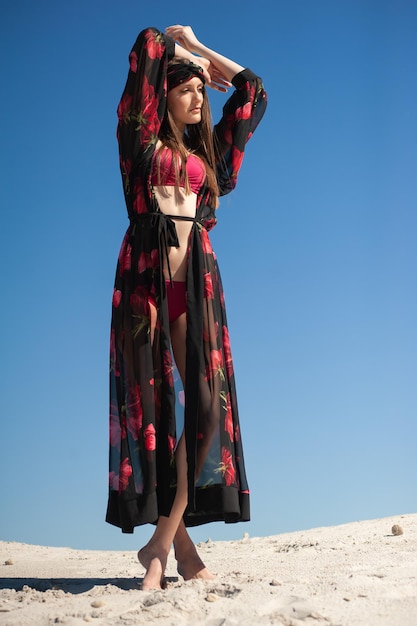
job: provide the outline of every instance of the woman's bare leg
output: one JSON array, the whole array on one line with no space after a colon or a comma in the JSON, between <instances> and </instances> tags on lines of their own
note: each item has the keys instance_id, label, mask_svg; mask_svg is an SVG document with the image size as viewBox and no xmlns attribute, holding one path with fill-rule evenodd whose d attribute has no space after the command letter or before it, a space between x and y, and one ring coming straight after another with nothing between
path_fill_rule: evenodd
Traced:
<instances>
[{"instance_id":1,"label":"woman's bare leg","mask_svg":"<svg viewBox=\"0 0 417 626\"><path fill-rule=\"evenodd\" d=\"M183 578L187 580L194 578L213 579L214 577L205 566L198 554L195 545L192 541L187 531L183 520L181 519L173 541L174 545L175 555L178 565L178 571ZM185 385L186 357L186 314L182 314L171 326L171 341L176 365L180 374L184 387ZM185 454L185 467L187 470L185 444L184 449L180 452ZM185 442L184 435L180 439ZM187 475L185 479L187 484Z\"/></svg>"},{"instance_id":2,"label":"woman's bare leg","mask_svg":"<svg viewBox=\"0 0 417 626\"><path fill-rule=\"evenodd\" d=\"M186 450L184 433L182 434L176 449L177 488L171 512L169 517L160 516L154 533L147 545L137 552L139 560L146 570L142 585L143 590L160 589L162 582L171 545L174 543L175 554L178 564L178 572L187 580L192 578L211 579L215 578L205 566L198 554L194 544L189 536L183 521L183 515L187 505L188 491ZM171 340L175 361L182 380L185 385L186 355L186 314L183 314L170 325Z\"/></svg>"},{"instance_id":3,"label":"woman's bare leg","mask_svg":"<svg viewBox=\"0 0 417 626\"><path fill-rule=\"evenodd\" d=\"M154 533L148 544L141 549L138 553L139 560L147 571L143 580L142 587L144 590L155 589L160 589L170 549L187 504L187 471L185 445L185 440L182 436L176 450L177 480L177 487L176 494L169 517L160 516Z\"/></svg>"},{"instance_id":4,"label":"woman's bare leg","mask_svg":"<svg viewBox=\"0 0 417 626\"><path fill-rule=\"evenodd\" d=\"M163 516L159 517L156 528L150 540L138 553L139 560L146 570L142 585L143 590L156 589L160 589L162 582L170 549L187 504L187 469L185 443L184 437L181 437L176 450L177 482L177 489L172 508L169 517ZM151 340L153 341L154 328L156 317L156 308L150 303Z\"/></svg>"},{"instance_id":5,"label":"woman's bare leg","mask_svg":"<svg viewBox=\"0 0 417 626\"><path fill-rule=\"evenodd\" d=\"M200 557L195 546L188 533L183 521L178 526L177 532L174 538L174 543L175 557L177 561L177 572L186 580L196 579L209 580L213 580L215 577L208 569Z\"/></svg>"}]
</instances>

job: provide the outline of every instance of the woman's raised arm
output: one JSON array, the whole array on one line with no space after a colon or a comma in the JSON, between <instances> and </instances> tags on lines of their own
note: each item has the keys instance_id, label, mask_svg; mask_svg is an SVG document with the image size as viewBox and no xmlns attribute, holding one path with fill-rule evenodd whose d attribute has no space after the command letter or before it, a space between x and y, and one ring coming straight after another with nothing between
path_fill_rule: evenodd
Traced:
<instances>
[{"instance_id":1,"label":"woman's raised arm","mask_svg":"<svg viewBox=\"0 0 417 626\"><path fill-rule=\"evenodd\" d=\"M129 195L132 190L131 177L151 153L156 143L159 130L166 106L166 70L168 62L174 55L175 50L174 41L169 36L165 35L155 28L147 28L139 34L129 56L129 70L125 87L118 108L118 116L119 120L117 134L119 143L120 161L128 207L131 199Z\"/></svg>"},{"instance_id":2,"label":"woman's raised arm","mask_svg":"<svg viewBox=\"0 0 417 626\"><path fill-rule=\"evenodd\" d=\"M166 33L188 52L208 60L210 64L208 71L211 76L213 81L216 82L216 76L220 76L230 82L240 72L244 69L241 65L229 59L204 45L198 40L190 26L175 25L167 28Z\"/></svg>"}]
</instances>

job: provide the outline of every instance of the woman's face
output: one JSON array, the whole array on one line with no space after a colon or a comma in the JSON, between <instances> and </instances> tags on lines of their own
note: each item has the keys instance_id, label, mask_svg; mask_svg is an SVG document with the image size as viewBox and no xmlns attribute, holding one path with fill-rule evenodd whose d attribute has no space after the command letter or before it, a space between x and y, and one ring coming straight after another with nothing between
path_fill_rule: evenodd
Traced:
<instances>
[{"instance_id":1,"label":"woman's face","mask_svg":"<svg viewBox=\"0 0 417 626\"><path fill-rule=\"evenodd\" d=\"M187 81L175 87L168 92L167 99L167 107L178 127L183 133L187 125L199 123L201 120L201 109L204 98L204 83L196 76Z\"/></svg>"}]
</instances>

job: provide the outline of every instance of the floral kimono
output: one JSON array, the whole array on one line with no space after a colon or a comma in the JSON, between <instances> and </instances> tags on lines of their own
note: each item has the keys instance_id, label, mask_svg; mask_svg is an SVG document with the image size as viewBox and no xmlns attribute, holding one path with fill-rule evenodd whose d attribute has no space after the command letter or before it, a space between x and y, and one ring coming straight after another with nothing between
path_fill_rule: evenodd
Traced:
<instances>
[{"instance_id":1,"label":"floral kimono","mask_svg":"<svg viewBox=\"0 0 417 626\"><path fill-rule=\"evenodd\" d=\"M177 388L178 375L172 357L165 283L161 260L169 247L178 245L175 220L160 211L151 182L151 163L167 101L167 63L174 55L174 41L154 28L148 28L140 33L129 56L130 66L126 85L118 109L118 136L121 172L128 215L130 222L120 250L114 286L111 329L110 397L110 454L109 495L106 521L129 533L138 525L157 522L159 515L169 516L176 490L175 448L182 431L177 428L177 421L183 418L188 470L188 505L184 515L185 525L192 526L218 520L233 522L249 520L249 490L245 472L233 367L221 280L216 258L207 233L216 223L215 210L209 206L209 190L205 183L198 194L196 212L188 242L186 287L187 301L186 379L183 391ZM261 79L246 68L233 78L234 92L225 104L221 120L213 129L218 156L216 172L220 195L228 194L235 186L246 143L261 119L266 107L266 98ZM151 342L150 302L157 308L157 319Z\"/></svg>"}]
</instances>

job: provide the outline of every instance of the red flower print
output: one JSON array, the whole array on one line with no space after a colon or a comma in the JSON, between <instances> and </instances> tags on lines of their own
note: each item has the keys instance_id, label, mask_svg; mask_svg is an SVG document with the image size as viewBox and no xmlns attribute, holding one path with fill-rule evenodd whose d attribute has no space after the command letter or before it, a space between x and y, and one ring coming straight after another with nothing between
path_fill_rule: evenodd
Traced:
<instances>
[{"instance_id":1,"label":"red flower print","mask_svg":"<svg viewBox=\"0 0 417 626\"><path fill-rule=\"evenodd\" d=\"M223 381L224 380L223 365L223 359L221 350L210 350L210 372L211 376L216 376L218 373Z\"/></svg>"},{"instance_id":2,"label":"red flower print","mask_svg":"<svg viewBox=\"0 0 417 626\"><path fill-rule=\"evenodd\" d=\"M115 308L117 308L120 304L122 293L120 290L114 289L112 303Z\"/></svg>"},{"instance_id":3,"label":"red flower print","mask_svg":"<svg viewBox=\"0 0 417 626\"><path fill-rule=\"evenodd\" d=\"M134 213L139 214L147 213L148 211L145 199L144 190L142 185L142 181L139 179L135 179L133 188L134 192L133 209Z\"/></svg>"},{"instance_id":4,"label":"red flower print","mask_svg":"<svg viewBox=\"0 0 417 626\"><path fill-rule=\"evenodd\" d=\"M132 249L130 244L126 244L126 239L122 244L121 249L119 255L119 269L121 277L126 271L130 271L131 267L131 257Z\"/></svg>"},{"instance_id":5,"label":"red flower print","mask_svg":"<svg viewBox=\"0 0 417 626\"><path fill-rule=\"evenodd\" d=\"M123 461L120 466L119 483L119 492L125 490L128 485L129 478L132 474L132 468L130 464L129 459L126 457Z\"/></svg>"},{"instance_id":6,"label":"red flower print","mask_svg":"<svg viewBox=\"0 0 417 626\"><path fill-rule=\"evenodd\" d=\"M233 172L232 176L236 177L238 173L242 163L244 155L243 151L239 150L236 146L233 146L232 151L232 162Z\"/></svg>"},{"instance_id":7,"label":"red flower print","mask_svg":"<svg viewBox=\"0 0 417 626\"><path fill-rule=\"evenodd\" d=\"M157 34L150 30L145 34L146 41L145 48L148 54L151 59L161 59L163 55L165 47L163 37L159 34Z\"/></svg>"},{"instance_id":8,"label":"red flower print","mask_svg":"<svg viewBox=\"0 0 417 626\"><path fill-rule=\"evenodd\" d=\"M155 89L148 81L146 77L144 77L144 82L143 93L146 93L146 98L142 104L142 110L137 118L138 125L136 129L140 129L140 136L141 142L145 144L150 142L155 139L158 132L160 124L157 112L158 106L158 99L155 93Z\"/></svg>"},{"instance_id":9,"label":"red flower print","mask_svg":"<svg viewBox=\"0 0 417 626\"><path fill-rule=\"evenodd\" d=\"M208 218L204 220L204 226L207 231L209 231L216 225L217 221L217 219L215 218Z\"/></svg>"},{"instance_id":10,"label":"red flower print","mask_svg":"<svg viewBox=\"0 0 417 626\"><path fill-rule=\"evenodd\" d=\"M168 448L170 455L173 455L175 450L176 444L176 440L173 436L168 434Z\"/></svg>"},{"instance_id":11,"label":"red flower print","mask_svg":"<svg viewBox=\"0 0 417 626\"><path fill-rule=\"evenodd\" d=\"M210 272L206 272L204 275L204 294L205 298L209 299L213 299L214 297L213 285L211 276Z\"/></svg>"},{"instance_id":12,"label":"red flower print","mask_svg":"<svg viewBox=\"0 0 417 626\"><path fill-rule=\"evenodd\" d=\"M222 447L222 459L220 468L226 483L226 486L230 486L236 482L236 475L231 453L226 447Z\"/></svg>"},{"instance_id":13,"label":"red flower print","mask_svg":"<svg viewBox=\"0 0 417 626\"><path fill-rule=\"evenodd\" d=\"M243 120L250 119L252 114L252 102L247 102L246 104L236 110L236 119L239 120Z\"/></svg>"},{"instance_id":14,"label":"red flower print","mask_svg":"<svg viewBox=\"0 0 417 626\"><path fill-rule=\"evenodd\" d=\"M122 98L120 102L117 110L117 114L120 121L126 123L129 121L130 117L132 101L132 96L126 93Z\"/></svg>"},{"instance_id":15,"label":"red flower print","mask_svg":"<svg viewBox=\"0 0 417 626\"><path fill-rule=\"evenodd\" d=\"M225 360L226 371L229 378L233 375L233 363L230 345L230 341L228 329L226 326L223 326L223 348Z\"/></svg>"},{"instance_id":16,"label":"red flower print","mask_svg":"<svg viewBox=\"0 0 417 626\"><path fill-rule=\"evenodd\" d=\"M230 398L230 394L227 394L226 401L225 429L226 431L229 435L230 440L232 443L234 439L233 418L231 405Z\"/></svg>"},{"instance_id":17,"label":"red flower print","mask_svg":"<svg viewBox=\"0 0 417 626\"><path fill-rule=\"evenodd\" d=\"M154 451L156 448L156 433L155 428L153 424L149 424L145 429L143 435L144 436L145 448L148 451Z\"/></svg>"},{"instance_id":18,"label":"red flower print","mask_svg":"<svg viewBox=\"0 0 417 626\"><path fill-rule=\"evenodd\" d=\"M145 126L141 128L141 138L144 144L147 143L155 143L159 129L160 124L159 123L159 119L156 113L153 112L152 116L148 117L146 121L146 128Z\"/></svg>"},{"instance_id":19,"label":"red flower print","mask_svg":"<svg viewBox=\"0 0 417 626\"><path fill-rule=\"evenodd\" d=\"M129 60L130 66L131 71L135 73L137 72L138 58L137 53L134 51L132 51L129 56Z\"/></svg>"},{"instance_id":20,"label":"red flower print","mask_svg":"<svg viewBox=\"0 0 417 626\"><path fill-rule=\"evenodd\" d=\"M159 262L159 253L157 249L153 249L150 254L149 256L150 262L150 267L153 269L158 267L160 263Z\"/></svg>"},{"instance_id":21,"label":"red flower print","mask_svg":"<svg viewBox=\"0 0 417 626\"><path fill-rule=\"evenodd\" d=\"M155 249L150 252L152 253L141 252L138 261L138 272L141 273L148 269L152 269L158 267L159 263L159 255L158 250Z\"/></svg>"},{"instance_id":22,"label":"red flower print","mask_svg":"<svg viewBox=\"0 0 417 626\"><path fill-rule=\"evenodd\" d=\"M203 227L200 231L200 236L202 248L204 253L207 254L212 254L212 248L210 240L208 234L207 230Z\"/></svg>"}]
</instances>

